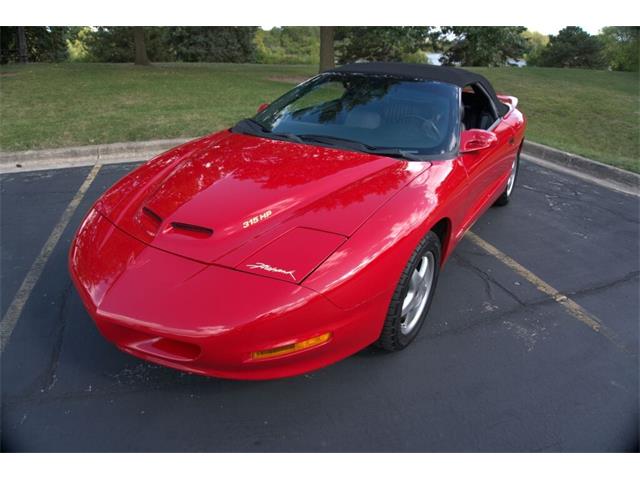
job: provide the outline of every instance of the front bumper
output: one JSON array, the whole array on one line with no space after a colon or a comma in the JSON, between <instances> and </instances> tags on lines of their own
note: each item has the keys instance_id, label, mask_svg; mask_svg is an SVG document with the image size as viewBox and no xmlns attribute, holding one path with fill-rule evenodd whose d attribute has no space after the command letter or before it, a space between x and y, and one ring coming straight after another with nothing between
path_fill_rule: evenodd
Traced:
<instances>
[{"instance_id":1,"label":"front bumper","mask_svg":"<svg viewBox=\"0 0 640 480\"><path fill-rule=\"evenodd\" d=\"M386 310L374 302L353 310L342 310L316 292L303 286L217 266L205 264L159 250L135 239L119 229L93 209L87 216L72 243L69 258L70 273L83 302L103 335L121 349L140 358L180 370L212 376L241 379L267 379L296 375L322 367L348 356L370 344L377 338L382 322L376 317ZM252 352L271 349L326 333L331 332L330 341L309 349L277 357L258 359L252 358Z\"/></svg>"}]
</instances>

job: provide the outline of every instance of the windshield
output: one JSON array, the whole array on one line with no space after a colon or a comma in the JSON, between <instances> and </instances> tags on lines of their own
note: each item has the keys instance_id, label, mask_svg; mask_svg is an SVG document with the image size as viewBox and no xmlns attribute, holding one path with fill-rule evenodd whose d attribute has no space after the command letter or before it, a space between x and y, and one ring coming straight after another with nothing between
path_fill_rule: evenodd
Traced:
<instances>
[{"instance_id":1,"label":"windshield","mask_svg":"<svg viewBox=\"0 0 640 480\"><path fill-rule=\"evenodd\" d=\"M333 73L321 75L295 88L275 101L252 119L240 123L233 129L243 132L308 143L317 142L365 151L387 153L399 152L406 156L440 156L452 153L456 150L459 133L460 108L458 88L453 85L431 81L415 80L379 75Z\"/></svg>"}]
</instances>

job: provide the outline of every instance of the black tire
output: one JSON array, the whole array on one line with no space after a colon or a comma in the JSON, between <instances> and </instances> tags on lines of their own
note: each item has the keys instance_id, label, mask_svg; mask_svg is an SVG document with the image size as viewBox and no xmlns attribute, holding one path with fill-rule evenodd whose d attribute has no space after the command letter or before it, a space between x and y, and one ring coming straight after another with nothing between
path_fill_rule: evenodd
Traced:
<instances>
[{"instance_id":1,"label":"black tire","mask_svg":"<svg viewBox=\"0 0 640 480\"><path fill-rule=\"evenodd\" d=\"M493 206L504 206L508 204L513 194L517 180L519 171L520 159L520 153L522 149L522 144L517 152L516 161L516 167L515 176L513 182L513 186L509 192L509 185L505 186L505 189L498 199L494 202Z\"/></svg>"},{"instance_id":2,"label":"black tire","mask_svg":"<svg viewBox=\"0 0 640 480\"><path fill-rule=\"evenodd\" d=\"M396 351L404 349L415 339L425 321L431 305L436 288L440 269L441 249L440 240L434 232L430 231L421 241L412 254L401 275L400 279L394 292L382 330L381 334L375 345L380 348L389 351ZM403 303L409 291L412 276L415 270L420 268L424 256L430 260L433 256L433 275L430 288L427 294L427 300L418 319L409 332L403 332L403 320L407 322L407 318L403 319L402 312Z\"/></svg>"}]
</instances>

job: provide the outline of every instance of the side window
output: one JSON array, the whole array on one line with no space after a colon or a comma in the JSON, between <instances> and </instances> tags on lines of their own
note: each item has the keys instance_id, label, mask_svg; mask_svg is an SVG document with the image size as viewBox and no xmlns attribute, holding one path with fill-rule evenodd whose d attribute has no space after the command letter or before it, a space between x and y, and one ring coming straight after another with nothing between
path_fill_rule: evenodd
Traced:
<instances>
[{"instance_id":1,"label":"side window","mask_svg":"<svg viewBox=\"0 0 640 480\"><path fill-rule=\"evenodd\" d=\"M488 130L491 125L497 120L497 116L490 100L482 88L474 84L464 87L462 94L462 102L464 110L463 117L463 124L465 129L479 129Z\"/></svg>"}]
</instances>

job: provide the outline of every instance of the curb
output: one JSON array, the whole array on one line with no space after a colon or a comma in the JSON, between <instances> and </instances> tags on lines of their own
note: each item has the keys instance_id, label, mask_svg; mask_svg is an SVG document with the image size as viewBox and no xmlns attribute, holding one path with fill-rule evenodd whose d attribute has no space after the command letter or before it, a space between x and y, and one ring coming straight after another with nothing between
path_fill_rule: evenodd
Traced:
<instances>
[{"instance_id":1,"label":"curb","mask_svg":"<svg viewBox=\"0 0 640 480\"><path fill-rule=\"evenodd\" d=\"M633 190L638 190L640 187L640 175L612 166L608 165L583 157L579 155L566 152L527 140L525 140L523 152L528 155L547 162L560 165L569 169L576 170L599 179L604 179L629 187Z\"/></svg>"},{"instance_id":2,"label":"curb","mask_svg":"<svg viewBox=\"0 0 640 480\"><path fill-rule=\"evenodd\" d=\"M145 161L167 150L194 139L192 138L179 138L136 142L125 142L44 150L33 150L14 152L0 152L0 174L94 165L97 161L103 164L136 162ZM636 192L640 189L640 175L573 154L527 140L524 145L523 153L540 160L547 164L552 164L601 180L608 180Z\"/></svg>"},{"instance_id":3,"label":"curb","mask_svg":"<svg viewBox=\"0 0 640 480\"><path fill-rule=\"evenodd\" d=\"M145 161L157 155L174 147L194 139L192 138L179 138L175 139L157 140L138 142L125 142L76 147L71 147L43 150L31 150L15 152L0 152L0 174L86 166L92 165L99 162L103 164L136 162Z\"/></svg>"}]
</instances>

